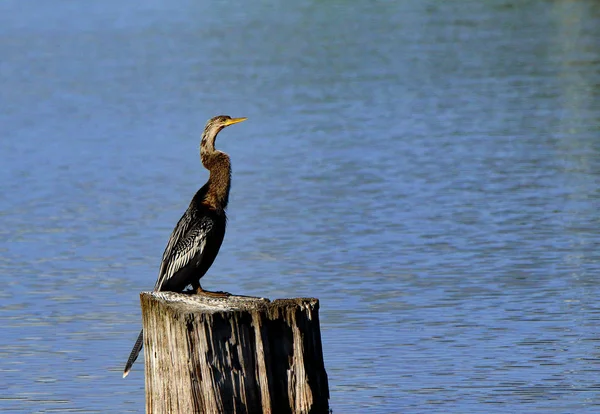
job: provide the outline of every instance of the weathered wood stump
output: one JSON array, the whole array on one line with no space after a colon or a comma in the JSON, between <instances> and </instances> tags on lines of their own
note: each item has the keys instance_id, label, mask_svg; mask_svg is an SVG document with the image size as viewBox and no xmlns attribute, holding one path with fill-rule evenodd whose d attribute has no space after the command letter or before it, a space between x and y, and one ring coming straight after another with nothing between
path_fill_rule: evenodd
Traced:
<instances>
[{"instance_id":1,"label":"weathered wood stump","mask_svg":"<svg viewBox=\"0 0 600 414\"><path fill-rule=\"evenodd\" d=\"M146 413L327 413L329 394L327 377L323 360L318 311L319 303L317 299L282 299L271 302L267 299L237 296L222 298L166 292L142 292L141 297L144 334L145 360Z\"/></svg>"}]
</instances>

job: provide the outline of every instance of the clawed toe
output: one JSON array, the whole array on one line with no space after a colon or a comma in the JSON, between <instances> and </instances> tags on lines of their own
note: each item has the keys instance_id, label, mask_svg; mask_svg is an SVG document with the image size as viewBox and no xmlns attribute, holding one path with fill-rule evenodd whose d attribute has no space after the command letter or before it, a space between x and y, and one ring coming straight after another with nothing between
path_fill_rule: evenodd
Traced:
<instances>
[{"instance_id":1,"label":"clawed toe","mask_svg":"<svg viewBox=\"0 0 600 414\"><path fill-rule=\"evenodd\" d=\"M231 293L220 291L208 291L204 290L200 287L196 290L196 294L203 295L211 297L218 297L222 298L231 296Z\"/></svg>"}]
</instances>

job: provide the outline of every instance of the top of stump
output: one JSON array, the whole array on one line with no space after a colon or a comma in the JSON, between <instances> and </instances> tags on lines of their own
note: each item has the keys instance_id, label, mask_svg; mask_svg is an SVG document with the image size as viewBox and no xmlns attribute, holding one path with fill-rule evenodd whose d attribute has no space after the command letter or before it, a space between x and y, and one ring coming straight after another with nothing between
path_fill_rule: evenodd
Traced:
<instances>
[{"instance_id":1,"label":"top of stump","mask_svg":"<svg viewBox=\"0 0 600 414\"><path fill-rule=\"evenodd\" d=\"M139 296L152 300L186 311L207 313L238 311L242 311L265 310L269 308L275 308L297 306L304 308L311 308L318 307L319 300L315 298L300 298L278 299L271 302L269 299L256 297L231 295L226 297L214 297L201 294L195 294L168 292L153 292L142 292Z\"/></svg>"}]
</instances>

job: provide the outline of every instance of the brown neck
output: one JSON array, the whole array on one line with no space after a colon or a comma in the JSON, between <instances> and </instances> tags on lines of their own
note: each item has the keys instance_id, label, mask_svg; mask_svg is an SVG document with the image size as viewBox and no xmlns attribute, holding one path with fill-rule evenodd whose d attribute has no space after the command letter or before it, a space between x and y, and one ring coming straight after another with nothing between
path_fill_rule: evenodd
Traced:
<instances>
[{"instance_id":1,"label":"brown neck","mask_svg":"<svg viewBox=\"0 0 600 414\"><path fill-rule=\"evenodd\" d=\"M213 208L217 210L225 210L228 204L231 181L231 169L230 160L227 154L216 150L215 153L202 158L203 164L210 172L208 183L208 187L205 198L205 202Z\"/></svg>"},{"instance_id":2,"label":"brown neck","mask_svg":"<svg viewBox=\"0 0 600 414\"><path fill-rule=\"evenodd\" d=\"M202 163L210 173L206 195L204 201L211 207L217 210L223 210L227 207L229 195L231 179L231 166L229 156L221 151L216 150L214 145L216 137L221 128L211 128L207 126L202 137L200 154Z\"/></svg>"}]
</instances>

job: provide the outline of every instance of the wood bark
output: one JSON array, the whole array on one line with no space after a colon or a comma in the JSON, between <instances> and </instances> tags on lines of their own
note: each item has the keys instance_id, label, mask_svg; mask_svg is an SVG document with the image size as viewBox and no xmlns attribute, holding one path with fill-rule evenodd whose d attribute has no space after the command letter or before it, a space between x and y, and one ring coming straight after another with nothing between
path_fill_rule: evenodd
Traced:
<instances>
[{"instance_id":1,"label":"wood bark","mask_svg":"<svg viewBox=\"0 0 600 414\"><path fill-rule=\"evenodd\" d=\"M142 292L141 297L144 336L146 403L146 413L256 413L275 414L328 413L329 388L323 360L317 299L309 298L281 299L272 302L267 299L238 296L217 298L201 295L164 292Z\"/></svg>"}]
</instances>

